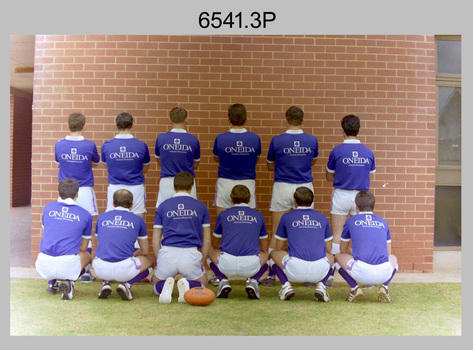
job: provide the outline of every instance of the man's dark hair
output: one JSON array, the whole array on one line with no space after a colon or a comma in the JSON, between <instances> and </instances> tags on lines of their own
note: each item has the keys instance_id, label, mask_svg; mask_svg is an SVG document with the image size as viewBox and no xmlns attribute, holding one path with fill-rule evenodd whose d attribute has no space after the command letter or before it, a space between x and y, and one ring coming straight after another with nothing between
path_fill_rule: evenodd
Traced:
<instances>
[{"instance_id":1,"label":"man's dark hair","mask_svg":"<svg viewBox=\"0 0 473 350\"><path fill-rule=\"evenodd\" d=\"M65 178L59 182L58 187L59 196L64 200L68 198L74 199L77 194L79 189L79 185L77 181L73 179L69 178Z\"/></svg>"},{"instance_id":2,"label":"man's dark hair","mask_svg":"<svg viewBox=\"0 0 473 350\"><path fill-rule=\"evenodd\" d=\"M302 186L303 187L298 187L294 193L294 198L298 206L302 206L307 207L311 206L311 205L313 201L313 192L309 188Z\"/></svg>"},{"instance_id":3,"label":"man's dark hair","mask_svg":"<svg viewBox=\"0 0 473 350\"><path fill-rule=\"evenodd\" d=\"M291 106L286 112L286 119L289 125L296 126L301 125L303 120L303 114L304 116L303 110L296 106Z\"/></svg>"},{"instance_id":4,"label":"man's dark hair","mask_svg":"<svg viewBox=\"0 0 473 350\"><path fill-rule=\"evenodd\" d=\"M186 110L184 108L180 107L174 107L170 112L170 118L171 122L175 124L179 124L184 123L187 118L188 114Z\"/></svg>"},{"instance_id":5,"label":"man's dark hair","mask_svg":"<svg viewBox=\"0 0 473 350\"><path fill-rule=\"evenodd\" d=\"M371 192L365 190L358 192L358 193L355 198L355 203L358 208L360 212L369 211L373 211L375 206L375 198L374 196Z\"/></svg>"},{"instance_id":6,"label":"man's dark hair","mask_svg":"<svg viewBox=\"0 0 473 350\"><path fill-rule=\"evenodd\" d=\"M174 187L175 191L188 191L192 186L194 182L194 177L189 172L183 171L182 171L175 176L174 181Z\"/></svg>"},{"instance_id":7,"label":"man's dark hair","mask_svg":"<svg viewBox=\"0 0 473 350\"><path fill-rule=\"evenodd\" d=\"M248 204L250 201L251 195L249 189L244 185L237 185L232 188L231 195L231 199L234 204L239 204L244 203Z\"/></svg>"},{"instance_id":8,"label":"man's dark hair","mask_svg":"<svg viewBox=\"0 0 473 350\"><path fill-rule=\"evenodd\" d=\"M113 203L114 207L121 207L129 209L132 206L133 202L133 193L128 190L124 189L120 189L116 191L115 191L113 195Z\"/></svg>"},{"instance_id":9,"label":"man's dark hair","mask_svg":"<svg viewBox=\"0 0 473 350\"><path fill-rule=\"evenodd\" d=\"M116 123L118 130L123 130L130 129L133 125L133 116L128 113L125 112L120 114L116 117Z\"/></svg>"},{"instance_id":10,"label":"man's dark hair","mask_svg":"<svg viewBox=\"0 0 473 350\"><path fill-rule=\"evenodd\" d=\"M232 125L237 126L241 126L245 124L247 117L246 109L244 105L242 104L237 104L239 103L231 105L228 109L228 117Z\"/></svg>"},{"instance_id":11,"label":"man's dark hair","mask_svg":"<svg viewBox=\"0 0 473 350\"><path fill-rule=\"evenodd\" d=\"M342 118L341 125L344 131L347 136L357 136L359 132L360 128L360 120L358 116L351 114Z\"/></svg>"},{"instance_id":12,"label":"man's dark hair","mask_svg":"<svg viewBox=\"0 0 473 350\"><path fill-rule=\"evenodd\" d=\"M83 113L73 113L69 115L68 120L68 125L69 129L71 132L80 131L82 130L86 122L86 119Z\"/></svg>"}]
</instances>

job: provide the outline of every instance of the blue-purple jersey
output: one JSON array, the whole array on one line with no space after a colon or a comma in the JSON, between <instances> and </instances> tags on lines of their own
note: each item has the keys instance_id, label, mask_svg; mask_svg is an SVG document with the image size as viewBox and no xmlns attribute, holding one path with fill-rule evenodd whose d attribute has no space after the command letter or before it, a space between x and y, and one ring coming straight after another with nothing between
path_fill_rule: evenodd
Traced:
<instances>
[{"instance_id":1,"label":"blue-purple jersey","mask_svg":"<svg viewBox=\"0 0 473 350\"><path fill-rule=\"evenodd\" d=\"M150 162L150 156L148 146L144 142L137 139L130 135L124 135L118 134L112 139L104 143L101 149L102 156L101 159L107 165L108 171L108 180L109 184L139 185L145 183L145 178L143 172L143 165L148 165Z\"/></svg>"},{"instance_id":2,"label":"blue-purple jersey","mask_svg":"<svg viewBox=\"0 0 473 350\"><path fill-rule=\"evenodd\" d=\"M160 159L161 169L160 178L173 177L180 172L185 171L191 173L195 178L194 161L199 162L201 156L199 140L195 136L190 134L185 129L172 129L172 130L157 137L155 147L155 157Z\"/></svg>"},{"instance_id":3,"label":"blue-purple jersey","mask_svg":"<svg viewBox=\"0 0 473 350\"><path fill-rule=\"evenodd\" d=\"M346 190L369 190L370 186L370 181L369 174L376 172L375 163L375 158L373 152L358 140L345 140L343 143L335 147L330 153L326 171L334 173L333 187Z\"/></svg>"},{"instance_id":4,"label":"blue-purple jersey","mask_svg":"<svg viewBox=\"0 0 473 350\"><path fill-rule=\"evenodd\" d=\"M359 260L372 265L378 265L389 261L389 257L387 249L387 244L391 242L391 237L389 228L387 222L382 218L370 212L362 212L352 217L348 218L344 225L341 240L347 242L352 241L352 252L355 260Z\"/></svg>"},{"instance_id":5,"label":"blue-purple jersey","mask_svg":"<svg viewBox=\"0 0 473 350\"><path fill-rule=\"evenodd\" d=\"M217 136L214 142L213 155L218 157L219 161L218 172L218 177L235 180L252 179L256 179L256 171L255 169L258 158L261 154L261 141L259 136L254 133L250 132L245 129L230 129L230 130Z\"/></svg>"},{"instance_id":6,"label":"blue-purple jersey","mask_svg":"<svg viewBox=\"0 0 473 350\"><path fill-rule=\"evenodd\" d=\"M67 136L55 143L55 162L59 164L58 181L59 182L65 178L70 178L76 180L80 186L94 186L94 176L92 170L92 163L98 164L100 161L100 157L97 151L97 148L94 142L86 139L82 136Z\"/></svg>"},{"instance_id":7,"label":"blue-purple jersey","mask_svg":"<svg viewBox=\"0 0 473 350\"><path fill-rule=\"evenodd\" d=\"M282 215L276 234L277 239L288 241L288 250L289 256L298 258L307 261L316 261L326 256L326 251L325 242L332 240L333 238L329 222L325 215L315 210L308 207L300 207Z\"/></svg>"},{"instance_id":8,"label":"blue-purple jersey","mask_svg":"<svg viewBox=\"0 0 473 350\"><path fill-rule=\"evenodd\" d=\"M313 181L312 170L312 161L318 157L318 141L316 137L305 133L301 130L288 130L283 134L274 136L270 144L267 159L269 163L275 163L274 178L274 182L297 183L307 183Z\"/></svg>"},{"instance_id":9,"label":"blue-purple jersey","mask_svg":"<svg viewBox=\"0 0 473 350\"><path fill-rule=\"evenodd\" d=\"M40 252L52 256L75 255L79 253L82 239L91 239L92 221L92 216L87 210L75 204L74 200L69 198L65 200L58 199L58 202L47 203L43 211L42 221L43 233L40 245Z\"/></svg>"},{"instance_id":10,"label":"blue-purple jersey","mask_svg":"<svg viewBox=\"0 0 473 350\"><path fill-rule=\"evenodd\" d=\"M178 192L173 197L166 200L160 204L155 213L155 218L154 227L163 228L161 246L186 247L194 247L201 248L203 244L203 227L210 226L210 222L209 211L205 204L193 198L188 193Z\"/></svg>"},{"instance_id":11,"label":"blue-purple jersey","mask_svg":"<svg viewBox=\"0 0 473 350\"><path fill-rule=\"evenodd\" d=\"M268 237L265 222L262 213L249 207L248 205L239 204L221 212L217 217L216 226L213 235L218 238L221 238L221 243L220 250L229 254L236 256L243 256L260 254L259 244L260 240Z\"/></svg>"},{"instance_id":12,"label":"blue-purple jersey","mask_svg":"<svg viewBox=\"0 0 473 350\"><path fill-rule=\"evenodd\" d=\"M119 207L115 207L115 209L107 212L101 213L98 217L96 225L96 233L98 244L95 255L104 261L113 262L121 261L134 256L134 244L137 239L147 239L147 234L146 225L144 219L125 208Z\"/></svg>"}]
</instances>

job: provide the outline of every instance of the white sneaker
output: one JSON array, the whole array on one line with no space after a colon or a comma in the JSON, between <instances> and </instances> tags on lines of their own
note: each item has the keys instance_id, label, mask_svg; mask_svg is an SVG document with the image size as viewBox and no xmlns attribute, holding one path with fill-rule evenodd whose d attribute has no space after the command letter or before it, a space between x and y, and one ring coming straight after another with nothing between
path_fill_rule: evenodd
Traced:
<instances>
[{"instance_id":1,"label":"white sneaker","mask_svg":"<svg viewBox=\"0 0 473 350\"><path fill-rule=\"evenodd\" d=\"M170 304L172 300L172 293L175 281L173 277L168 277L165 282L165 284L159 296L159 303L162 304Z\"/></svg>"},{"instance_id":2,"label":"white sneaker","mask_svg":"<svg viewBox=\"0 0 473 350\"><path fill-rule=\"evenodd\" d=\"M294 290L293 290L291 285L290 282L286 282L282 287L280 291L279 292L279 296L281 300L290 300L295 294Z\"/></svg>"},{"instance_id":3,"label":"white sneaker","mask_svg":"<svg viewBox=\"0 0 473 350\"><path fill-rule=\"evenodd\" d=\"M184 297L184 295L189 289L189 283L186 278L181 278L177 283L177 285L179 293L178 302L181 303L187 303Z\"/></svg>"},{"instance_id":4,"label":"white sneaker","mask_svg":"<svg viewBox=\"0 0 473 350\"><path fill-rule=\"evenodd\" d=\"M326 302L330 301L330 297L326 290L326 289L325 285L321 282L319 282L316 287L314 295L318 301L325 302Z\"/></svg>"}]
</instances>

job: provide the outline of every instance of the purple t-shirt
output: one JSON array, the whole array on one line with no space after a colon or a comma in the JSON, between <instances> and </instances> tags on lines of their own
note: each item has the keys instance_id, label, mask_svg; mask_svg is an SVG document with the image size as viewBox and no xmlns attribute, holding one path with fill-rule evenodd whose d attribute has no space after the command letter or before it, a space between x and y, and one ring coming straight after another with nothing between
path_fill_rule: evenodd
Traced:
<instances>
[{"instance_id":1,"label":"purple t-shirt","mask_svg":"<svg viewBox=\"0 0 473 350\"><path fill-rule=\"evenodd\" d=\"M220 250L235 256L243 256L260 254L259 243L260 240L268 237L264 218L261 212L251 208L245 204L240 204L225 210L218 215L215 228L213 235L218 238L221 238L221 245Z\"/></svg>"},{"instance_id":2,"label":"purple t-shirt","mask_svg":"<svg viewBox=\"0 0 473 350\"><path fill-rule=\"evenodd\" d=\"M260 137L254 133L250 132L245 129L232 129L227 132L221 134L217 136L214 142L213 155L219 157L218 177L235 180L252 179L256 179L256 173L255 169L258 158L261 154L261 144Z\"/></svg>"},{"instance_id":3,"label":"purple t-shirt","mask_svg":"<svg viewBox=\"0 0 473 350\"><path fill-rule=\"evenodd\" d=\"M139 185L145 183L145 178L143 172L143 165L148 165L150 162L150 156L148 146L143 142L135 138L131 135L124 135L118 134L112 139L104 143L101 149L102 157L102 161L108 166L108 180L109 184Z\"/></svg>"},{"instance_id":4,"label":"purple t-shirt","mask_svg":"<svg viewBox=\"0 0 473 350\"><path fill-rule=\"evenodd\" d=\"M143 218L129 211L128 209L120 207L115 207L115 209L107 212L101 213L97 219L96 228L96 233L98 245L94 255L105 261L112 262L116 262L124 260L134 255L134 244L137 239L145 239L148 237L145 222Z\"/></svg>"},{"instance_id":5,"label":"purple t-shirt","mask_svg":"<svg viewBox=\"0 0 473 350\"><path fill-rule=\"evenodd\" d=\"M201 248L203 244L203 227L210 226L210 222L209 211L205 204L193 198L187 193L180 192L165 201L156 209L154 227L163 228L161 245L165 246L184 247L194 247Z\"/></svg>"},{"instance_id":6,"label":"purple t-shirt","mask_svg":"<svg viewBox=\"0 0 473 350\"><path fill-rule=\"evenodd\" d=\"M43 233L40 245L40 252L52 256L74 255L79 253L82 239L90 239L92 227L92 216L87 210L75 204L74 200L69 198L65 200L59 199L58 202L47 203L43 211L42 221Z\"/></svg>"},{"instance_id":7,"label":"purple t-shirt","mask_svg":"<svg viewBox=\"0 0 473 350\"><path fill-rule=\"evenodd\" d=\"M370 186L370 181L369 174L376 172L375 163L375 158L373 152L365 146L358 140L345 140L343 143L335 147L330 153L327 167L327 171L334 174L333 187L346 190L369 190Z\"/></svg>"},{"instance_id":8,"label":"purple t-shirt","mask_svg":"<svg viewBox=\"0 0 473 350\"><path fill-rule=\"evenodd\" d=\"M185 171L191 173L195 178L194 161L200 161L201 154L199 140L193 135L182 129L172 129L172 130L157 137L155 147L155 157L160 159L161 168L160 178L173 177L180 172Z\"/></svg>"},{"instance_id":9,"label":"purple t-shirt","mask_svg":"<svg viewBox=\"0 0 473 350\"><path fill-rule=\"evenodd\" d=\"M341 240L347 242L352 241L352 250L354 259L359 260L372 265L377 265L389 261L389 257L387 249L387 244L391 242L391 237L389 228L387 222L382 218L370 212L362 212L352 217L348 218L344 225Z\"/></svg>"},{"instance_id":10,"label":"purple t-shirt","mask_svg":"<svg viewBox=\"0 0 473 350\"><path fill-rule=\"evenodd\" d=\"M333 239L331 229L327 218L321 213L308 207L300 207L282 215L276 234L277 239L288 241L288 252L291 257L295 257L307 261L316 261L326 256L325 242Z\"/></svg>"},{"instance_id":11,"label":"purple t-shirt","mask_svg":"<svg viewBox=\"0 0 473 350\"><path fill-rule=\"evenodd\" d=\"M94 176L92 170L92 163L98 164L101 160L94 142L86 139L82 136L67 136L55 143L55 162L59 164L58 181L59 182L65 178L70 178L76 180L80 186L94 186Z\"/></svg>"},{"instance_id":12,"label":"purple t-shirt","mask_svg":"<svg viewBox=\"0 0 473 350\"><path fill-rule=\"evenodd\" d=\"M308 183L313 181L312 170L312 161L318 157L318 141L316 137L305 133L301 130L288 130L283 134L274 136L270 144L267 159L269 163L275 162L274 179L275 182L295 183Z\"/></svg>"}]
</instances>

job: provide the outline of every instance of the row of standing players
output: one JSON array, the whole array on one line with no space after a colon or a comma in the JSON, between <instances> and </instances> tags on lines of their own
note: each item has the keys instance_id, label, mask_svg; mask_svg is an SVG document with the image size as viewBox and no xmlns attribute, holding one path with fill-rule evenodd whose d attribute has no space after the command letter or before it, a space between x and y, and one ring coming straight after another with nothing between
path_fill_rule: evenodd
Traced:
<instances>
[{"instance_id":1,"label":"row of standing players","mask_svg":"<svg viewBox=\"0 0 473 350\"><path fill-rule=\"evenodd\" d=\"M268 276L260 283L274 286L276 274L281 283L280 299L287 300L295 296L290 282L317 283L314 296L321 301L331 300L325 288L331 283L336 268L351 288L347 301L358 301L363 295L360 285L380 285L378 292L381 301L391 301L387 286L397 270L397 260L391 253L391 237L386 221L373 213L374 197L369 191L370 178L375 171L375 159L373 153L357 139L361 121L354 115L346 115L341 122L345 141L331 151L326 170L326 179L333 182L331 223L313 207L312 167L318 156L318 142L315 136L304 133L302 129L303 111L294 105L286 111L287 131L271 140L267 158L268 169L275 172L270 208L273 226L268 248L268 236L262 214L255 209L255 168L261 153L261 142L259 136L245 129L246 110L243 104L234 104L228 108L229 131L216 137L213 150L214 159L219 163L214 205L218 214L215 230L211 235L208 208L196 198L195 172L200 160L200 147L198 139L186 131L187 111L179 107L172 109L170 115L172 130L157 137L155 155L161 170L152 246L157 259L150 258L143 215L146 211L144 177L150 163L148 146L132 136L133 117L125 112L115 118L119 134L102 145L101 158L108 170L107 210L98 217L95 231L98 243L93 264L95 274L102 279L101 299L107 299L112 292L111 281L119 281L117 291L124 300L133 300L131 286L155 270L152 279L154 293L159 296L159 303L170 303L176 275L184 276L178 281L179 301L184 303L183 294L190 288L209 284L204 267L206 261L219 280L217 297L226 298L231 290L228 278L235 276L247 277L246 288L249 298L259 299L259 282L269 267ZM43 215L43 236L36 266L41 276L49 281L48 291L54 293L61 290L63 299L71 299L74 293L74 281L82 274L82 281L93 278L90 274L92 215L98 215L93 185L92 167L97 166L100 160L95 144L82 136L86 118L78 112L69 116L70 135L56 143L55 160L59 168L59 200L45 207ZM77 194L61 194L61 185L71 187L75 180L78 186ZM70 269L64 260L75 256L76 269ZM91 220L70 220L81 216L73 210L82 210L82 217L89 215ZM80 222L75 239L71 237L75 221ZM64 234L71 236L70 243L64 243ZM57 273L58 265L64 270L62 275Z\"/></svg>"}]
</instances>

